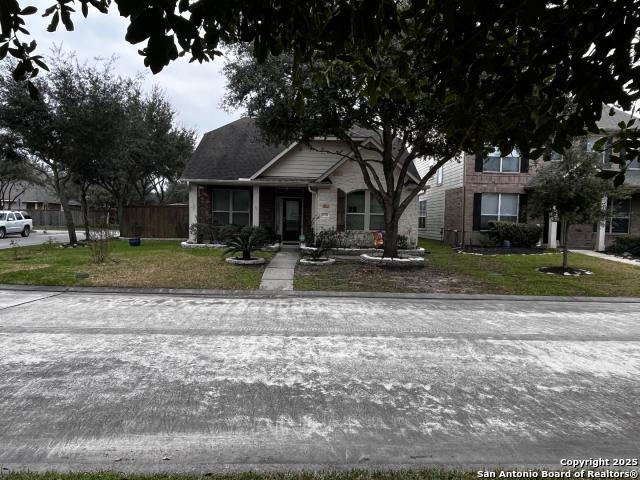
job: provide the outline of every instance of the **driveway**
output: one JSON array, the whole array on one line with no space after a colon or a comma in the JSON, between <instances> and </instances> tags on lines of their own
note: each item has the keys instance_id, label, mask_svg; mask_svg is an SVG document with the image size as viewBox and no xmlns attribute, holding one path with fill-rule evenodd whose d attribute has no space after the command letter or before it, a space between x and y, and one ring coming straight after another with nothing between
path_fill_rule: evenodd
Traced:
<instances>
[{"instance_id":1,"label":"driveway","mask_svg":"<svg viewBox=\"0 0 640 480\"><path fill-rule=\"evenodd\" d=\"M50 238L53 242L68 243L69 239L68 233L63 231L49 231L45 234L40 230L31 233L29 237L24 238L19 234L10 234L3 239L0 239L0 249L12 248L11 242L16 241L21 246L25 246L40 245L48 242ZM78 240L84 240L85 235L79 231L76 232Z\"/></svg>"},{"instance_id":2,"label":"driveway","mask_svg":"<svg viewBox=\"0 0 640 480\"><path fill-rule=\"evenodd\" d=\"M411 466L546 465L558 468L561 458L637 458L640 435L640 303L482 300L439 300L296 297L272 298L30 292L0 291L0 464L11 469L115 469L119 471L198 471L338 467Z\"/></svg>"}]
</instances>

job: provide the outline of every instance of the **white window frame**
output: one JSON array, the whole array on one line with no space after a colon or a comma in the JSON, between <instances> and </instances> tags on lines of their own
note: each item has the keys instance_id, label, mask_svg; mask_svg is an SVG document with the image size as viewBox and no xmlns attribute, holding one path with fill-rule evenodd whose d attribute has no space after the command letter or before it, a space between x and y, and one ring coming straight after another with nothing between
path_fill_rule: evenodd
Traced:
<instances>
[{"instance_id":1,"label":"white window frame","mask_svg":"<svg viewBox=\"0 0 640 480\"><path fill-rule=\"evenodd\" d=\"M427 201L428 200L424 199L423 200L419 200L419 204L418 227L423 229L426 228L427 206ZM423 227L420 227L420 221L423 217L424 218Z\"/></svg>"},{"instance_id":2,"label":"white window frame","mask_svg":"<svg viewBox=\"0 0 640 480\"><path fill-rule=\"evenodd\" d=\"M607 160L607 151L611 148L608 144L605 144L605 149L601 152L593 150L593 147L596 142L604 137L587 137L585 144L585 151L588 153L593 153L598 154L602 157L600 159L604 164Z\"/></svg>"},{"instance_id":3,"label":"white window frame","mask_svg":"<svg viewBox=\"0 0 640 480\"><path fill-rule=\"evenodd\" d=\"M481 210L480 214L481 220L481 230L488 230L488 228L482 228L482 216L488 217L487 216L493 217L497 216L496 221L502 221L501 216L502 195L517 195L517 202L516 215L515 213L516 221L513 223L519 223L520 213L520 194L516 193L500 192L483 192L482 195L484 199L484 195L498 195L498 202L497 215L487 214L482 214L482 200L481 203ZM513 215L508 215L508 217L513 217Z\"/></svg>"},{"instance_id":4,"label":"white window frame","mask_svg":"<svg viewBox=\"0 0 640 480\"><path fill-rule=\"evenodd\" d=\"M346 230L353 231L360 231L367 232L380 231L378 230L371 230L370 226L371 215L384 217L384 213L371 213L371 191L364 189L359 189L361 190L356 190L346 193L345 198L345 226ZM349 195L360 192L364 192L364 213L352 213L348 212L348 199ZM349 215L360 215L364 216L363 226L363 230L357 229L352 229L346 228L347 220Z\"/></svg>"},{"instance_id":5,"label":"white window frame","mask_svg":"<svg viewBox=\"0 0 640 480\"><path fill-rule=\"evenodd\" d=\"M241 189L231 189L213 188L212 191L211 201L212 211L213 214L218 213L227 213L229 216L229 223L224 225L234 225L233 218L234 213L243 214L249 214L249 223L245 226L251 226L251 192L247 190ZM234 210L233 205L233 192L239 192L237 191L247 192L249 195L249 209L245 211L243 210ZM229 210L215 210L214 202L215 196L215 191L223 192L227 192L229 196Z\"/></svg>"},{"instance_id":6,"label":"white window frame","mask_svg":"<svg viewBox=\"0 0 640 480\"><path fill-rule=\"evenodd\" d=\"M608 198L607 213L608 218L605 224L605 233L612 235L626 235L630 233L631 225L631 208L632 204L631 199L622 199ZM629 202L629 208L625 217L619 214L614 215L614 200L623 200ZM613 218L624 219L628 220L627 225L627 232L613 232Z\"/></svg>"},{"instance_id":7,"label":"white window frame","mask_svg":"<svg viewBox=\"0 0 640 480\"><path fill-rule=\"evenodd\" d=\"M482 173L494 173L515 174L520 173L522 166L522 157L519 152L515 149L512 150L508 156L518 158L518 165L516 171L503 171L503 162L505 157L498 148L495 148L494 151L483 158L483 164ZM487 157L499 157L499 165L498 170L485 170L484 162ZM494 155L497 153L499 155ZM513 155L515 153L518 155Z\"/></svg>"},{"instance_id":8,"label":"white window frame","mask_svg":"<svg viewBox=\"0 0 640 480\"><path fill-rule=\"evenodd\" d=\"M438 185L442 185L443 183L443 166L439 167L436 173L436 184Z\"/></svg>"}]
</instances>

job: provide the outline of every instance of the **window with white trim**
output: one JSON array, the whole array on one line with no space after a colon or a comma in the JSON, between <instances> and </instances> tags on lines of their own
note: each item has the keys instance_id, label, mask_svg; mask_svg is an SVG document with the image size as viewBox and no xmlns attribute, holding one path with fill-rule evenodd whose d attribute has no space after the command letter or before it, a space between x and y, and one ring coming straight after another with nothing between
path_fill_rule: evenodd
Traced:
<instances>
[{"instance_id":1,"label":"window with white trim","mask_svg":"<svg viewBox=\"0 0 640 480\"><path fill-rule=\"evenodd\" d=\"M427 203L427 200L420 200L419 203L419 208L418 227L422 229L426 228Z\"/></svg>"},{"instance_id":2,"label":"window with white trim","mask_svg":"<svg viewBox=\"0 0 640 480\"><path fill-rule=\"evenodd\" d=\"M251 202L249 190L221 189L212 189L213 220L215 225L233 225L246 226L250 225L250 214Z\"/></svg>"},{"instance_id":3,"label":"window with white trim","mask_svg":"<svg viewBox=\"0 0 640 480\"><path fill-rule=\"evenodd\" d=\"M437 170L436 177L436 184L438 185L442 185L443 183L443 168L442 166Z\"/></svg>"},{"instance_id":4,"label":"window with white trim","mask_svg":"<svg viewBox=\"0 0 640 480\"><path fill-rule=\"evenodd\" d=\"M630 199L622 199L608 198L607 203L607 210L606 233L617 234L628 234L629 232L631 211L631 204Z\"/></svg>"},{"instance_id":5,"label":"window with white trim","mask_svg":"<svg viewBox=\"0 0 640 480\"><path fill-rule=\"evenodd\" d=\"M519 210L519 194L495 193L483 193L481 199L480 227L482 230L489 229L489 223L493 221L498 221L517 222Z\"/></svg>"},{"instance_id":6,"label":"window with white trim","mask_svg":"<svg viewBox=\"0 0 640 480\"><path fill-rule=\"evenodd\" d=\"M520 172L520 155L515 148L508 156L503 156L498 148L495 148L494 151L489 153L483 160L483 172L508 173L516 173Z\"/></svg>"},{"instance_id":7,"label":"window with white trim","mask_svg":"<svg viewBox=\"0 0 640 480\"><path fill-rule=\"evenodd\" d=\"M606 143L603 150L595 150L594 147L595 143L599 141L603 137L588 137L585 142L585 149L587 153L592 153L597 154L601 158L603 162L606 162L611 152L611 146L609 142Z\"/></svg>"},{"instance_id":8,"label":"window with white trim","mask_svg":"<svg viewBox=\"0 0 640 480\"><path fill-rule=\"evenodd\" d=\"M362 231L373 230L384 230L384 210L382 205L372 193L366 190L361 190L348 193L346 197L346 230L358 230Z\"/></svg>"}]
</instances>

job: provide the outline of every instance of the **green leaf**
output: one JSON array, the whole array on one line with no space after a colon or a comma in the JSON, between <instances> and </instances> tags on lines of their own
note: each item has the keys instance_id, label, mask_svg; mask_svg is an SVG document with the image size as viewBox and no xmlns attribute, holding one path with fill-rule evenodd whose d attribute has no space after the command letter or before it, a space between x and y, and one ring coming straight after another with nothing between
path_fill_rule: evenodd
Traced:
<instances>
[{"instance_id":1,"label":"green leaf","mask_svg":"<svg viewBox=\"0 0 640 480\"><path fill-rule=\"evenodd\" d=\"M41 60L41 57L32 57L32 61L41 68L46 71L49 71L49 69L47 65Z\"/></svg>"},{"instance_id":2,"label":"green leaf","mask_svg":"<svg viewBox=\"0 0 640 480\"><path fill-rule=\"evenodd\" d=\"M33 6L29 6L20 11L20 15L27 16L27 15L31 15L37 13L37 8Z\"/></svg>"},{"instance_id":3,"label":"green leaf","mask_svg":"<svg viewBox=\"0 0 640 480\"><path fill-rule=\"evenodd\" d=\"M71 19L70 10L68 7L64 7L61 11L61 19L67 31L73 31L74 29L74 25Z\"/></svg>"},{"instance_id":4,"label":"green leaf","mask_svg":"<svg viewBox=\"0 0 640 480\"><path fill-rule=\"evenodd\" d=\"M81 7L83 16L86 18L88 17L88 4L85 2L83 2Z\"/></svg>"},{"instance_id":5,"label":"green leaf","mask_svg":"<svg viewBox=\"0 0 640 480\"><path fill-rule=\"evenodd\" d=\"M139 43L151 37L152 35L164 33L162 13L155 9L146 9L132 20L127 30L125 38L130 43L135 44Z\"/></svg>"},{"instance_id":6,"label":"green leaf","mask_svg":"<svg viewBox=\"0 0 640 480\"><path fill-rule=\"evenodd\" d=\"M60 18L59 17L59 13L60 12L56 11L52 18L50 23L46 30L49 32L55 32L59 23Z\"/></svg>"},{"instance_id":7,"label":"green leaf","mask_svg":"<svg viewBox=\"0 0 640 480\"><path fill-rule=\"evenodd\" d=\"M9 48L9 44L8 42L1 45L0 46L0 60L4 59L6 56L8 52Z\"/></svg>"},{"instance_id":8,"label":"green leaf","mask_svg":"<svg viewBox=\"0 0 640 480\"><path fill-rule=\"evenodd\" d=\"M15 81L18 81L23 80L26 73L28 69L29 65L26 61L23 60L18 63L14 69L12 73L12 76Z\"/></svg>"}]
</instances>

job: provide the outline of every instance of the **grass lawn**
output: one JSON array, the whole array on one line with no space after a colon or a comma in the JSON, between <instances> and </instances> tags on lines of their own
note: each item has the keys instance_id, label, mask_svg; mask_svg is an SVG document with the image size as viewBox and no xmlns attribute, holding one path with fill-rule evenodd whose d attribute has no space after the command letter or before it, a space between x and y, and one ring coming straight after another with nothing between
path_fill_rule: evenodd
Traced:
<instances>
[{"instance_id":1,"label":"grass lawn","mask_svg":"<svg viewBox=\"0 0 640 480\"><path fill-rule=\"evenodd\" d=\"M0 474L0 478L7 480L470 480L478 478L475 472L437 469L423 469L421 470L375 471L359 470L343 471L298 472L284 473L259 473L255 472L195 475L171 474L139 475L127 475L120 473L103 472L89 473L33 473L29 472L19 473Z\"/></svg>"},{"instance_id":2,"label":"grass lawn","mask_svg":"<svg viewBox=\"0 0 640 480\"><path fill-rule=\"evenodd\" d=\"M111 242L111 257L101 264L96 264L91 261L88 247L62 248L58 244L22 247L0 250L0 284L21 284L135 287L238 289L255 289L259 286L264 267L236 266L225 263L221 249L182 249L177 241L143 240L141 247L130 247L127 241L115 240ZM270 259L274 254L256 251L256 255ZM78 272L88 273L89 277L85 279L75 278Z\"/></svg>"},{"instance_id":3,"label":"grass lawn","mask_svg":"<svg viewBox=\"0 0 640 480\"><path fill-rule=\"evenodd\" d=\"M640 267L632 266L577 254L570 254L569 265L575 267L590 270L594 275L578 277L567 277L547 275L536 271L537 267L561 265L561 254L537 255L484 256L458 254L450 248L437 242L421 240L420 245L430 252L426 257L426 267L422 269L404 270L387 270L361 264L357 258L344 259L339 257L333 267L317 267L297 266L294 287L298 290L388 291L393 292L456 293L484 293L530 295L591 296L640 296Z\"/></svg>"}]
</instances>

